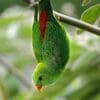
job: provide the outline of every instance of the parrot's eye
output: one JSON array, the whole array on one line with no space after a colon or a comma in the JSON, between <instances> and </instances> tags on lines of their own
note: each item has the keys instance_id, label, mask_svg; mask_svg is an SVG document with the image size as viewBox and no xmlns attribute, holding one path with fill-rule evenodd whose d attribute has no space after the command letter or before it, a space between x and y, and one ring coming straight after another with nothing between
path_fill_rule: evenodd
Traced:
<instances>
[{"instance_id":1,"label":"parrot's eye","mask_svg":"<svg viewBox=\"0 0 100 100\"><path fill-rule=\"evenodd\" d=\"M41 81L43 79L42 75L41 77L40 75L38 79Z\"/></svg>"}]
</instances>

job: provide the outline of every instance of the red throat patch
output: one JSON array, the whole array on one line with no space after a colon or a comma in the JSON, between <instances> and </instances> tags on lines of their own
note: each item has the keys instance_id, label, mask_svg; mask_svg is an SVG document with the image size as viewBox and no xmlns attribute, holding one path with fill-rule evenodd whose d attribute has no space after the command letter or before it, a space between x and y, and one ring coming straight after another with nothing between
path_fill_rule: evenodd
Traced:
<instances>
[{"instance_id":1,"label":"red throat patch","mask_svg":"<svg viewBox=\"0 0 100 100\"><path fill-rule=\"evenodd\" d=\"M41 34L40 35L42 41L44 39L46 26L47 20L47 15L45 11L43 11L40 13L39 20L39 29Z\"/></svg>"}]
</instances>

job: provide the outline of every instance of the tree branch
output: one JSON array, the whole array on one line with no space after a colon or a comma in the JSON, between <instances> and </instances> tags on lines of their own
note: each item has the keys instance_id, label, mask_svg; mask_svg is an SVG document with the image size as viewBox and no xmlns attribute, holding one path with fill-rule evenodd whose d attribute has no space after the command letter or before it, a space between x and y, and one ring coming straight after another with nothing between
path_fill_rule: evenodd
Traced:
<instances>
[{"instance_id":1,"label":"tree branch","mask_svg":"<svg viewBox=\"0 0 100 100\"><path fill-rule=\"evenodd\" d=\"M0 58L0 63L5 66L2 66L10 73L14 75L17 79L21 81L22 84L23 82L23 85L29 89L33 88L32 87L32 85L30 83L21 73L15 66L10 65L5 61L3 60L5 59Z\"/></svg>"},{"instance_id":2,"label":"tree branch","mask_svg":"<svg viewBox=\"0 0 100 100\"><path fill-rule=\"evenodd\" d=\"M95 26L82 21L69 16L64 15L55 11L54 10L54 14L57 15L55 16L59 18L59 20L65 23L69 24L73 26L75 26L79 28L83 29L89 32L93 32L92 33L100 36L100 28Z\"/></svg>"},{"instance_id":3,"label":"tree branch","mask_svg":"<svg viewBox=\"0 0 100 100\"><path fill-rule=\"evenodd\" d=\"M58 20L71 25L85 30L89 32L91 32L96 35L99 35L100 37L100 28L90 24L82 21L69 16L67 16L63 14L59 13L55 11L54 12L55 16L59 19ZM24 0L26 3L31 5L31 7L36 7L38 4L38 2L36 2L32 4L30 1L31 0Z\"/></svg>"}]
</instances>

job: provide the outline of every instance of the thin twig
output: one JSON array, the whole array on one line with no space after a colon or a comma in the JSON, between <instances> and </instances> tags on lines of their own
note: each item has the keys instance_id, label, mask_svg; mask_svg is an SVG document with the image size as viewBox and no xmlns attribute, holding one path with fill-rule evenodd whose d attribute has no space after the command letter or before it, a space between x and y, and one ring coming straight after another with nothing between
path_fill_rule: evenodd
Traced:
<instances>
[{"instance_id":1,"label":"thin twig","mask_svg":"<svg viewBox=\"0 0 100 100\"><path fill-rule=\"evenodd\" d=\"M32 87L32 85L30 83L21 73L16 67L11 65L7 63L4 59L0 58L0 63L5 66L2 66L10 73L14 75L17 79L21 81L22 84L23 82L23 85L29 89L33 88Z\"/></svg>"},{"instance_id":2,"label":"thin twig","mask_svg":"<svg viewBox=\"0 0 100 100\"><path fill-rule=\"evenodd\" d=\"M55 15L58 19L58 20L71 25L85 30L89 32L91 32L96 35L99 35L100 37L100 28L85 22L72 17L64 15L64 14L59 13L55 11L53 11ZM37 7L35 6L39 3L36 2L30 5L32 6L30 7ZM23 0L28 4L29 4L32 2L26 2L31 0Z\"/></svg>"}]
</instances>

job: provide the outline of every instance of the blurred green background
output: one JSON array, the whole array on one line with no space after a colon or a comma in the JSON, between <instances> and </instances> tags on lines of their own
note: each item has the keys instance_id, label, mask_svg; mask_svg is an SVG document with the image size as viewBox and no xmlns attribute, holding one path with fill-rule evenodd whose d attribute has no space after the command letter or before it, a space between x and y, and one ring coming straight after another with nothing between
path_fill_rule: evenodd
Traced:
<instances>
[{"instance_id":1,"label":"blurred green background","mask_svg":"<svg viewBox=\"0 0 100 100\"><path fill-rule=\"evenodd\" d=\"M77 36L76 32L77 28L74 27L63 23L61 23L65 25L65 28L68 33L70 40L70 58L65 70L63 74L58 81L54 84L44 88L41 92L35 91L32 81L31 76L34 68L36 64L33 53L32 48L31 38L32 32L32 27L34 12L34 10L30 9L30 7L21 0L0 0L0 100L100 100L100 37L98 36L93 35L86 31L82 34ZM92 0L92 1L88 6L82 7L82 0L51 0L53 8L55 10L67 15L72 16L79 19L83 11L89 7L95 4L100 3L100 0ZM97 23L99 23L98 20Z\"/></svg>"}]
</instances>

